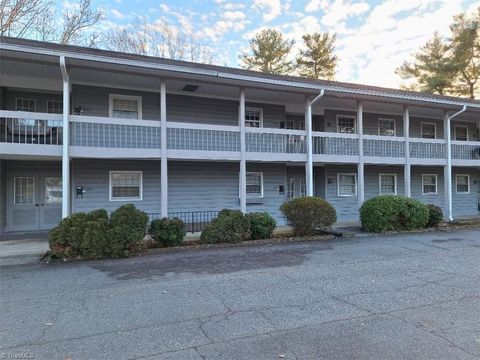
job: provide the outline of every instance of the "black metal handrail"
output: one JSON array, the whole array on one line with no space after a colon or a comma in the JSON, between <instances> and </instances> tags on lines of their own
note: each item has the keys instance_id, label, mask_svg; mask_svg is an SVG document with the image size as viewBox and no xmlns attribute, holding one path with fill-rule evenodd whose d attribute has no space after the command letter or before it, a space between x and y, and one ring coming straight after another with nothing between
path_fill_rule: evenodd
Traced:
<instances>
[{"instance_id":1,"label":"black metal handrail","mask_svg":"<svg viewBox=\"0 0 480 360\"><path fill-rule=\"evenodd\" d=\"M194 233L203 231L208 224L215 218L218 216L219 211L191 211L187 212L172 212L168 213L168 218L178 218L184 222L185 230L187 232ZM148 213L149 219L151 221L155 219L161 219L161 213Z\"/></svg>"}]
</instances>

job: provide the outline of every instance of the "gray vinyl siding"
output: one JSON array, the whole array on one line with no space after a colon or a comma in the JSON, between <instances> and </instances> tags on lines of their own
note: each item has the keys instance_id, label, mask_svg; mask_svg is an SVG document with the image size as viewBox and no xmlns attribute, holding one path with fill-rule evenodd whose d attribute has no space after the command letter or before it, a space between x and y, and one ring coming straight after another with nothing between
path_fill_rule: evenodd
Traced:
<instances>
[{"instance_id":1,"label":"gray vinyl siding","mask_svg":"<svg viewBox=\"0 0 480 360\"><path fill-rule=\"evenodd\" d=\"M453 213L454 217L457 216L467 216L478 215L478 195L479 177L479 173L477 169L471 168L457 168L452 168L452 199ZM457 193L456 182L456 174L461 174L470 175L469 194Z\"/></svg>"},{"instance_id":2,"label":"gray vinyl siding","mask_svg":"<svg viewBox=\"0 0 480 360\"><path fill-rule=\"evenodd\" d=\"M5 97L6 109L13 111L15 111L16 107L16 98L20 98L33 99L36 101L36 112L40 112L47 113L47 100L62 100L62 94L53 92L36 92L32 91L20 90L6 89L5 93ZM108 105L107 108L108 111Z\"/></svg>"},{"instance_id":3,"label":"gray vinyl siding","mask_svg":"<svg viewBox=\"0 0 480 360\"><path fill-rule=\"evenodd\" d=\"M417 199L427 204L433 204L439 206L444 210L445 200L444 171L443 167L422 167L412 166L411 171L411 197ZM422 174L437 174L437 194L422 195Z\"/></svg>"},{"instance_id":4,"label":"gray vinyl siding","mask_svg":"<svg viewBox=\"0 0 480 360\"><path fill-rule=\"evenodd\" d=\"M338 196L337 185L337 173L352 173L357 174L357 167L355 166L329 165L325 167L327 181L326 188L326 200L335 207L337 214L337 221L343 222L352 221L358 221L358 196ZM357 180L357 187L358 185L358 178Z\"/></svg>"},{"instance_id":5,"label":"gray vinyl siding","mask_svg":"<svg viewBox=\"0 0 480 360\"><path fill-rule=\"evenodd\" d=\"M410 137L417 138L421 138L421 124L422 122L431 123L435 123L436 125L436 139L442 139L444 138L444 134L443 119L420 118L416 117L410 117Z\"/></svg>"},{"instance_id":6,"label":"gray vinyl siding","mask_svg":"<svg viewBox=\"0 0 480 360\"><path fill-rule=\"evenodd\" d=\"M325 168L323 167L314 167L314 195L322 198L325 199L326 193Z\"/></svg>"},{"instance_id":7,"label":"gray vinyl siding","mask_svg":"<svg viewBox=\"0 0 480 360\"><path fill-rule=\"evenodd\" d=\"M395 174L397 179L397 195L405 195L404 180L404 170L403 166L365 166L364 172L365 176L365 201L376 196L380 195L379 180L380 174Z\"/></svg>"}]
</instances>

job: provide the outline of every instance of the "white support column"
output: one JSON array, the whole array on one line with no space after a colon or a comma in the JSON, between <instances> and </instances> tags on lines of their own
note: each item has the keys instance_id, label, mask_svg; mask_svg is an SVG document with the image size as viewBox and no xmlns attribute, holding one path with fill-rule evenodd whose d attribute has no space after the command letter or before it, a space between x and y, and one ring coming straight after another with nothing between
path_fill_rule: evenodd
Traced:
<instances>
[{"instance_id":1,"label":"white support column","mask_svg":"<svg viewBox=\"0 0 480 360\"><path fill-rule=\"evenodd\" d=\"M359 138L358 137L359 145L359 162L357 167L358 187L358 202L360 207L363 203L365 199L364 165L363 142L363 105L361 101L357 101L357 126Z\"/></svg>"},{"instance_id":2,"label":"white support column","mask_svg":"<svg viewBox=\"0 0 480 360\"><path fill-rule=\"evenodd\" d=\"M404 179L405 197L411 197L411 170L409 144L409 131L410 133L409 127L410 123L409 112L409 107L406 105L404 105L403 110L403 123L405 143L405 160L404 175Z\"/></svg>"},{"instance_id":3,"label":"white support column","mask_svg":"<svg viewBox=\"0 0 480 360\"><path fill-rule=\"evenodd\" d=\"M239 116L240 142L240 172L239 177L240 199L240 209L242 213L246 213L246 151L245 128L245 89L240 87L239 106L239 111L238 116Z\"/></svg>"},{"instance_id":4,"label":"white support column","mask_svg":"<svg viewBox=\"0 0 480 360\"><path fill-rule=\"evenodd\" d=\"M313 182L313 150L312 127L312 107L310 103L310 98L307 94L305 104L305 118L306 140L307 159L306 164L306 196L313 196L313 187L314 189Z\"/></svg>"},{"instance_id":5,"label":"white support column","mask_svg":"<svg viewBox=\"0 0 480 360\"><path fill-rule=\"evenodd\" d=\"M445 198L445 204L446 214L449 221L453 221L452 200L452 177L451 154L451 136L450 119L448 113L448 111L444 111L443 115L444 123L444 137L446 140L446 146L447 164L444 168Z\"/></svg>"},{"instance_id":6,"label":"white support column","mask_svg":"<svg viewBox=\"0 0 480 360\"><path fill-rule=\"evenodd\" d=\"M66 66L65 57L61 56L60 59L60 65L63 83L63 126L62 149L62 218L68 217L70 213L70 175L69 138L69 130L70 94L70 81L68 72Z\"/></svg>"},{"instance_id":7,"label":"white support column","mask_svg":"<svg viewBox=\"0 0 480 360\"><path fill-rule=\"evenodd\" d=\"M161 217L168 217L168 170L167 147L167 128L166 105L166 84L165 80L162 80L160 86L160 110L161 132L161 188Z\"/></svg>"}]
</instances>

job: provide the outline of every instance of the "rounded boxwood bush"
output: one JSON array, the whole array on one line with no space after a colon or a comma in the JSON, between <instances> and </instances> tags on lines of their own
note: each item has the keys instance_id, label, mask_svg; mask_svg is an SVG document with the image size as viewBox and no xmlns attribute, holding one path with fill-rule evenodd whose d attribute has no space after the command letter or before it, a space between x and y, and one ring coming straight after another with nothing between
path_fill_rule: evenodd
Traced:
<instances>
[{"instance_id":1,"label":"rounded boxwood bush","mask_svg":"<svg viewBox=\"0 0 480 360\"><path fill-rule=\"evenodd\" d=\"M181 244L183 240L186 233L185 229L184 222L178 218L168 219L170 218L163 218L154 220L150 223L149 233L156 242L160 245L168 247L177 246Z\"/></svg>"},{"instance_id":2,"label":"rounded boxwood bush","mask_svg":"<svg viewBox=\"0 0 480 360\"><path fill-rule=\"evenodd\" d=\"M426 227L438 227L438 226L443 219L443 213L442 209L438 206L433 204L428 204L427 207L428 207L429 215Z\"/></svg>"},{"instance_id":3,"label":"rounded boxwood bush","mask_svg":"<svg viewBox=\"0 0 480 360\"><path fill-rule=\"evenodd\" d=\"M224 209L219 214L217 218L213 219L211 223L207 225L201 234L201 241L208 243L220 243L224 242L233 243L248 240L250 237L250 221L241 211Z\"/></svg>"},{"instance_id":4,"label":"rounded boxwood bush","mask_svg":"<svg viewBox=\"0 0 480 360\"><path fill-rule=\"evenodd\" d=\"M75 213L66 218L61 220L57 226L50 230L48 235L49 243L49 247L52 255L56 257L76 257L82 254L80 248L83 240L83 236L85 232L86 226L88 219L86 213Z\"/></svg>"},{"instance_id":5,"label":"rounded boxwood bush","mask_svg":"<svg viewBox=\"0 0 480 360\"><path fill-rule=\"evenodd\" d=\"M276 226L276 220L266 212L253 212L255 213L250 213L246 215L250 222L250 237L252 240L261 239L266 239L271 237L274 230Z\"/></svg>"},{"instance_id":6,"label":"rounded boxwood bush","mask_svg":"<svg viewBox=\"0 0 480 360\"><path fill-rule=\"evenodd\" d=\"M109 221L103 217L99 217L98 219L87 221L85 224L85 230L80 247L81 255L86 258L93 259L101 258L106 256L113 257L117 257L121 255L121 250L119 246L112 247L110 235L109 233L110 227Z\"/></svg>"},{"instance_id":7,"label":"rounded boxwood bush","mask_svg":"<svg viewBox=\"0 0 480 360\"><path fill-rule=\"evenodd\" d=\"M116 230L113 233L114 241L118 241L122 244L124 249L128 249L132 245L142 241L145 236L148 222L148 217L146 213L137 209L133 204L126 204L117 209L111 214L110 221L111 227Z\"/></svg>"},{"instance_id":8,"label":"rounded boxwood bush","mask_svg":"<svg viewBox=\"0 0 480 360\"><path fill-rule=\"evenodd\" d=\"M287 222L293 229L294 233L298 236L315 234L318 230L325 230L336 222L336 212L334 207L327 201L319 197L313 197L306 196L302 197L298 197L287 201L279 207L285 217Z\"/></svg>"},{"instance_id":9,"label":"rounded boxwood bush","mask_svg":"<svg viewBox=\"0 0 480 360\"><path fill-rule=\"evenodd\" d=\"M427 206L420 201L402 196L392 195L381 195L368 200L363 203L360 209L360 217L362 228L367 231L373 232L402 231L424 228L427 222L429 214Z\"/></svg>"},{"instance_id":10,"label":"rounded boxwood bush","mask_svg":"<svg viewBox=\"0 0 480 360\"><path fill-rule=\"evenodd\" d=\"M91 211L86 214L89 221L103 219L108 221L109 220L109 216L107 210L103 209L97 209Z\"/></svg>"}]
</instances>

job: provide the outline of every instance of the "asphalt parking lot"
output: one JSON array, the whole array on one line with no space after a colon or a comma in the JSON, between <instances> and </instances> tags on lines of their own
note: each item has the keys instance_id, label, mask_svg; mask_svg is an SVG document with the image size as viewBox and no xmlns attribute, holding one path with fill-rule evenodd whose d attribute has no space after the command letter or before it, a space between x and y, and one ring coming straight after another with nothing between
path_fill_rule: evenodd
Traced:
<instances>
[{"instance_id":1,"label":"asphalt parking lot","mask_svg":"<svg viewBox=\"0 0 480 360\"><path fill-rule=\"evenodd\" d=\"M480 230L457 231L369 237L329 241L167 252L161 254L118 260L1 266L0 359L20 358L41 359L363 359L480 359Z\"/></svg>"}]
</instances>

